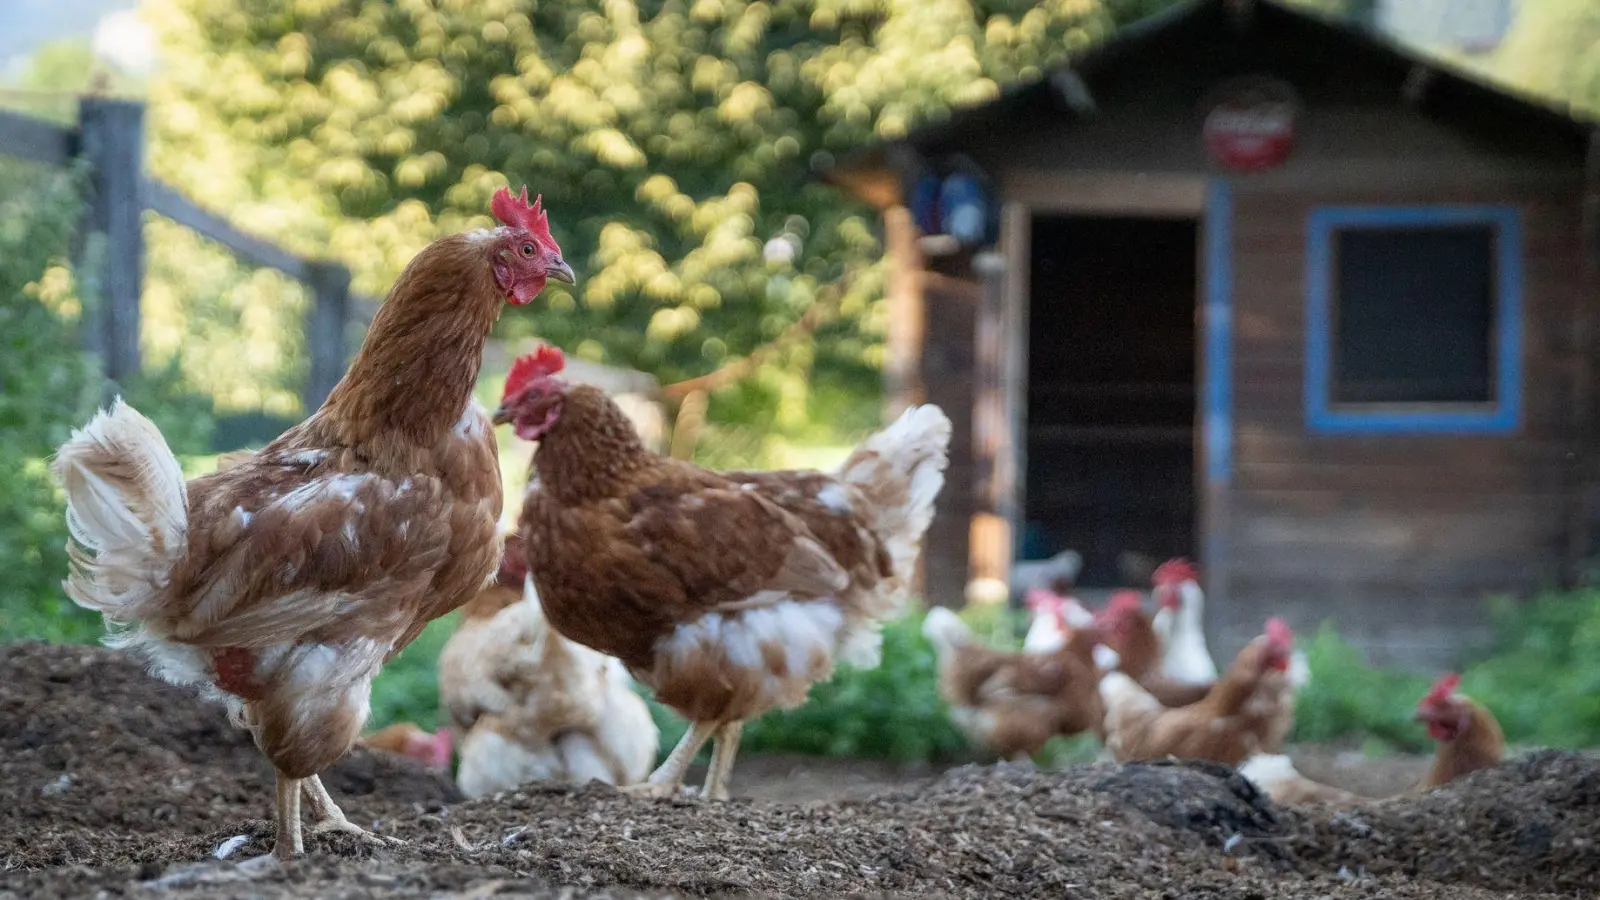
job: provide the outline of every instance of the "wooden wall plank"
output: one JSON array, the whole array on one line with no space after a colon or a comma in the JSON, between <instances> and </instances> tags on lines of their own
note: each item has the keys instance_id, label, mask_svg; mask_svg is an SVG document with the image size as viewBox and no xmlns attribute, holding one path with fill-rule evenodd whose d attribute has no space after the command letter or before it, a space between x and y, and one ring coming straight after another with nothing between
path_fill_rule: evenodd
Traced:
<instances>
[{"instance_id":1,"label":"wooden wall plank","mask_svg":"<svg viewBox=\"0 0 1600 900\"><path fill-rule=\"evenodd\" d=\"M1525 593L1570 575L1572 540L1575 419L1587 339L1578 313L1595 302L1577 277L1576 206L1568 177L1451 188L1395 189L1385 200L1409 204L1444 197L1463 202L1519 204L1524 234L1522 423L1514 433L1493 435L1333 435L1308 433L1304 424L1305 222L1314 205L1346 202L1361 186L1305 184L1288 191L1281 177L1270 194L1253 182L1236 197L1235 455L1230 593L1213 622L1219 647L1236 647L1258 629L1261 615L1283 609L1297 628L1312 627L1330 615L1381 659L1430 642L1459 649L1486 633L1482 599L1495 592Z\"/></svg>"}]
</instances>

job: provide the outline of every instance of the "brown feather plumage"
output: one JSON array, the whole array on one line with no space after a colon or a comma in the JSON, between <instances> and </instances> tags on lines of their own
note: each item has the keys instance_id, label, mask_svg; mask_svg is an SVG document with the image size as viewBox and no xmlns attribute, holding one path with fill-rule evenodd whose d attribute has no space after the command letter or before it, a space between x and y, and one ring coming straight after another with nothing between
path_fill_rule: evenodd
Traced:
<instances>
[{"instance_id":1,"label":"brown feather plumage","mask_svg":"<svg viewBox=\"0 0 1600 900\"><path fill-rule=\"evenodd\" d=\"M1255 753L1266 752L1279 712L1278 682L1283 675L1264 635L1246 645L1219 679L1198 702L1177 708L1167 708L1141 687L1128 692L1119 686L1106 696L1106 744L1117 760L1123 762L1173 757L1207 759L1236 766ZM1125 674L1112 676L1127 681Z\"/></svg>"},{"instance_id":2,"label":"brown feather plumage","mask_svg":"<svg viewBox=\"0 0 1600 900\"><path fill-rule=\"evenodd\" d=\"M969 733L1005 759L1038 753L1053 736L1068 736L1100 728L1105 708L1096 688L1099 676L1090 657L1087 661L1070 646L1051 653L1007 652L969 642L957 647L940 662L940 691Z\"/></svg>"},{"instance_id":3,"label":"brown feather plumage","mask_svg":"<svg viewBox=\"0 0 1600 900\"><path fill-rule=\"evenodd\" d=\"M318 411L254 454L232 455L224 468L188 482L188 548L171 570L157 607L141 611L146 630L163 640L203 648L237 671L218 687L250 701L243 715L274 765L291 778L310 776L341 756L358 735L366 710L365 693L378 665L405 647L427 623L468 601L494 571L500 553L494 530L502 506L496 444L487 416L470 405L484 342L504 303L487 264L492 245L464 235L437 240L413 259L380 309L352 366ZM333 702L307 703L313 694L334 697L351 690L363 696ZM310 660L310 648L330 648L328 659ZM326 684L302 684L318 670Z\"/></svg>"},{"instance_id":4,"label":"brown feather plumage","mask_svg":"<svg viewBox=\"0 0 1600 900\"><path fill-rule=\"evenodd\" d=\"M847 618L871 615L861 604L890 577L887 550L860 516L869 504L859 491L820 472L713 472L647 451L623 412L596 387L576 386L566 391L560 419L544 437L534 459L535 477L524 506L522 530L541 600L550 623L565 636L620 659L642 680L656 688L658 699L698 722L736 719L763 712L755 693L713 658L682 667L673 678L660 678L654 673L658 644L680 626L717 611L735 612L769 591L796 598L832 598ZM855 512L842 512L819 501L819 492L831 486L848 497ZM824 678L832 662L812 659L801 664Z\"/></svg>"}]
</instances>

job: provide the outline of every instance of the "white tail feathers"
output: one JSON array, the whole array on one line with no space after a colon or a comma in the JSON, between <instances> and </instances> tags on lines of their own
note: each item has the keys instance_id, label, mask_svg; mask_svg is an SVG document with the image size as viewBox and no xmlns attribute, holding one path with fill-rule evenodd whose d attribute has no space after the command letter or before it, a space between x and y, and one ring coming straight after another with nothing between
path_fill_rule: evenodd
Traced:
<instances>
[{"instance_id":1,"label":"white tail feathers","mask_svg":"<svg viewBox=\"0 0 1600 900\"><path fill-rule=\"evenodd\" d=\"M956 613L946 607L935 607L930 608L924 620L922 631L924 635L935 647L938 653L942 655L971 642L973 638L972 632Z\"/></svg>"},{"instance_id":2,"label":"white tail feathers","mask_svg":"<svg viewBox=\"0 0 1600 900\"><path fill-rule=\"evenodd\" d=\"M842 465L837 476L867 495L876 513L873 530L885 543L896 578L908 584L921 551L922 540L932 520L935 500L943 486L953 425L939 407L925 404L907 409L893 424L867 438Z\"/></svg>"},{"instance_id":3,"label":"white tail feathers","mask_svg":"<svg viewBox=\"0 0 1600 900\"><path fill-rule=\"evenodd\" d=\"M1145 689L1130 677L1119 671L1110 671L1100 680L1098 689L1106 708L1106 728L1113 731L1114 723L1125 721L1127 716L1138 716L1159 712L1164 709L1161 703Z\"/></svg>"},{"instance_id":4,"label":"white tail feathers","mask_svg":"<svg viewBox=\"0 0 1600 900\"><path fill-rule=\"evenodd\" d=\"M1282 754L1257 754L1250 757L1237 767L1238 773L1253 783L1260 789L1272 796L1283 786L1303 777L1294 767L1289 756Z\"/></svg>"},{"instance_id":5,"label":"white tail feathers","mask_svg":"<svg viewBox=\"0 0 1600 900\"><path fill-rule=\"evenodd\" d=\"M141 620L156 601L173 565L187 550L187 492L179 463L155 424L118 398L59 448L52 469L66 492L71 567L63 588L79 606L100 612L111 622L128 623Z\"/></svg>"}]
</instances>

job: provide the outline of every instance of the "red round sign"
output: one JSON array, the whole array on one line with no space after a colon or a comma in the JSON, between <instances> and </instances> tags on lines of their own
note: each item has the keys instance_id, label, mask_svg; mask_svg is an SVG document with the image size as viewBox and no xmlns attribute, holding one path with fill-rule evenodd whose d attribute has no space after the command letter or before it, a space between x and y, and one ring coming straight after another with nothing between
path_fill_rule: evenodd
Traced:
<instances>
[{"instance_id":1,"label":"red round sign","mask_svg":"<svg viewBox=\"0 0 1600 900\"><path fill-rule=\"evenodd\" d=\"M1278 166L1289 156L1295 140L1298 106L1291 87L1278 81L1252 79L1246 83L1236 83L1219 92L1219 99L1211 107L1203 126L1204 145L1213 160L1225 167L1240 172L1256 172Z\"/></svg>"}]
</instances>

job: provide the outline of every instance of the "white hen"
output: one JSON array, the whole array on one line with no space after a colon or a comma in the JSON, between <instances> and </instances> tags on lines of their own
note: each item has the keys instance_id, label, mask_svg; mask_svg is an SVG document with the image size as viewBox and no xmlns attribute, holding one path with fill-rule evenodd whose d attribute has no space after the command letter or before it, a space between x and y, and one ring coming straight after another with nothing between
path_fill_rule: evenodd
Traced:
<instances>
[{"instance_id":1,"label":"white hen","mask_svg":"<svg viewBox=\"0 0 1600 900\"><path fill-rule=\"evenodd\" d=\"M494 611L494 585L486 589L480 614L467 616L440 656L441 694L457 728L462 732L457 784L468 798L480 797L536 780L578 784L591 780L618 785L636 784L648 775L658 752L659 733L645 701L632 690L632 680L619 661L563 638L549 627L529 577L519 598Z\"/></svg>"},{"instance_id":2,"label":"white hen","mask_svg":"<svg viewBox=\"0 0 1600 900\"><path fill-rule=\"evenodd\" d=\"M1159 607L1151 623L1163 648L1159 672L1166 677L1185 684L1209 684L1217 679L1219 671L1206 645L1203 623L1204 595L1198 582L1198 572L1187 559L1177 558L1162 564L1152 576L1153 593Z\"/></svg>"},{"instance_id":3,"label":"white hen","mask_svg":"<svg viewBox=\"0 0 1600 900\"><path fill-rule=\"evenodd\" d=\"M1075 598L1062 596L1048 589L1034 588L1027 593L1025 602L1031 613L1030 627L1024 639L1023 650L1032 653L1052 653L1064 647L1073 630L1091 626L1094 622L1094 615Z\"/></svg>"}]
</instances>

